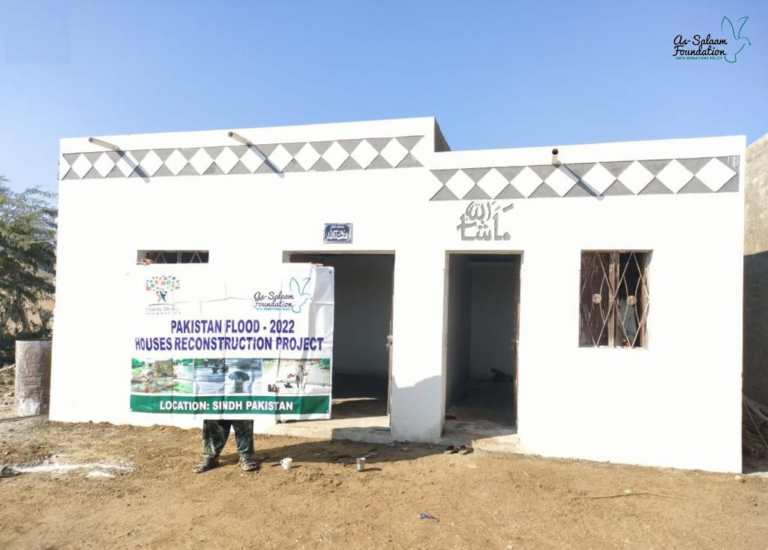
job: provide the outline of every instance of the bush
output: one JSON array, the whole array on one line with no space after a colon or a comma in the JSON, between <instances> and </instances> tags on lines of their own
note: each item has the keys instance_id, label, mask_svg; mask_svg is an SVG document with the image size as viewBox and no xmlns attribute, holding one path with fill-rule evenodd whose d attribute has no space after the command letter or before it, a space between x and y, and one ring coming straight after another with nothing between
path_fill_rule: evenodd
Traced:
<instances>
[{"instance_id":1,"label":"bush","mask_svg":"<svg viewBox=\"0 0 768 550\"><path fill-rule=\"evenodd\" d=\"M22 332L10 335L6 334L0 335L0 366L3 366L15 363L15 342L18 340L45 340L51 338L51 330L47 329L41 329L31 332Z\"/></svg>"}]
</instances>

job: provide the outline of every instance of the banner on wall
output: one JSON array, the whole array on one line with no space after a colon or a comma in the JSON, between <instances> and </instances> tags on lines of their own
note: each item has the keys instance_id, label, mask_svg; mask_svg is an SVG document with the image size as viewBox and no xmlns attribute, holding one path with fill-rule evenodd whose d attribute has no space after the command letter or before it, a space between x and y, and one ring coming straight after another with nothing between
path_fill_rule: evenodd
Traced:
<instances>
[{"instance_id":1,"label":"banner on wall","mask_svg":"<svg viewBox=\"0 0 768 550\"><path fill-rule=\"evenodd\" d=\"M135 315L133 323L130 408L133 412L192 415L204 418L241 419L256 415L272 415L281 419L329 419L331 411L334 287L334 268L300 264L286 264L276 269L220 272L205 265L165 265L138 266L129 276Z\"/></svg>"}]
</instances>

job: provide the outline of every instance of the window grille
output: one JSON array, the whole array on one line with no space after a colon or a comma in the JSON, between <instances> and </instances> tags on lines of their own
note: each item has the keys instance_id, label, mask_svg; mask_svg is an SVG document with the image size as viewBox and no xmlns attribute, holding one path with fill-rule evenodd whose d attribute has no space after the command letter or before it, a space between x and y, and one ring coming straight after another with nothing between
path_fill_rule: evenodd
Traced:
<instances>
[{"instance_id":1,"label":"window grille","mask_svg":"<svg viewBox=\"0 0 768 550\"><path fill-rule=\"evenodd\" d=\"M579 343L580 347L615 347L638 348L647 347L647 320L650 300L647 281L647 271L651 253L632 251L583 251L581 258L580 332Z\"/></svg>"},{"instance_id":2,"label":"window grille","mask_svg":"<svg viewBox=\"0 0 768 550\"><path fill-rule=\"evenodd\" d=\"M209 251L191 250L193 251L143 251L139 252L139 262L148 261L147 263L160 264L200 264L209 262Z\"/></svg>"}]
</instances>

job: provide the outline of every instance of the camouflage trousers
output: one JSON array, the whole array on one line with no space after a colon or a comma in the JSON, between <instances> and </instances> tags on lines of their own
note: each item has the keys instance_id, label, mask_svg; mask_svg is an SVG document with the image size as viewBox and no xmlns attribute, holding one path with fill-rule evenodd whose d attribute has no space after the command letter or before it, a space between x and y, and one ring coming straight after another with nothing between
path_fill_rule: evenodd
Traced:
<instances>
[{"instance_id":1,"label":"camouflage trousers","mask_svg":"<svg viewBox=\"0 0 768 550\"><path fill-rule=\"evenodd\" d=\"M203 455L205 459L214 459L218 458L224 447L228 439L230 431L230 427L234 428L237 451L241 460L253 460L255 455L254 451L253 434L253 428L254 424L252 420L204 420L202 433L203 441Z\"/></svg>"}]
</instances>

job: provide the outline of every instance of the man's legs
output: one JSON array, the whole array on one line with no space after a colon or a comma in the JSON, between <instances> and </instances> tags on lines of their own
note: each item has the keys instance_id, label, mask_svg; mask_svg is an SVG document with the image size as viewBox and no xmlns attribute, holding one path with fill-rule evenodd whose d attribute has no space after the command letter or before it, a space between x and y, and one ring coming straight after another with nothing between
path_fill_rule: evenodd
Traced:
<instances>
[{"instance_id":1,"label":"man's legs","mask_svg":"<svg viewBox=\"0 0 768 550\"><path fill-rule=\"evenodd\" d=\"M255 455L253 437L253 428L254 424L252 420L234 420L232 424L235 434L237 450L240 457L240 464L243 469L249 471L257 468L257 464L255 459Z\"/></svg>"},{"instance_id":2,"label":"man's legs","mask_svg":"<svg viewBox=\"0 0 768 550\"><path fill-rule=\"evenodd\" d=\"M216 466L219 457L228 439L230 428L234 427L237 450L240 457L239 463L242 469L248 471L258 470L258 464L255 459L253 439L253 420L203 420L203 461L195 468L195 472L202 473Z\"/></svg>"},{"instance_id":3,"label":"man's legs","mask_svg":"<svg viewBox=\"0 0 768 550\"><path fill-rule=\"evenodd\" d=\"M227 420L204 420L202 432L203 456L203 464L213 465L217 460L227 441L233 421Z\"/></svg>"}]
</instances>

